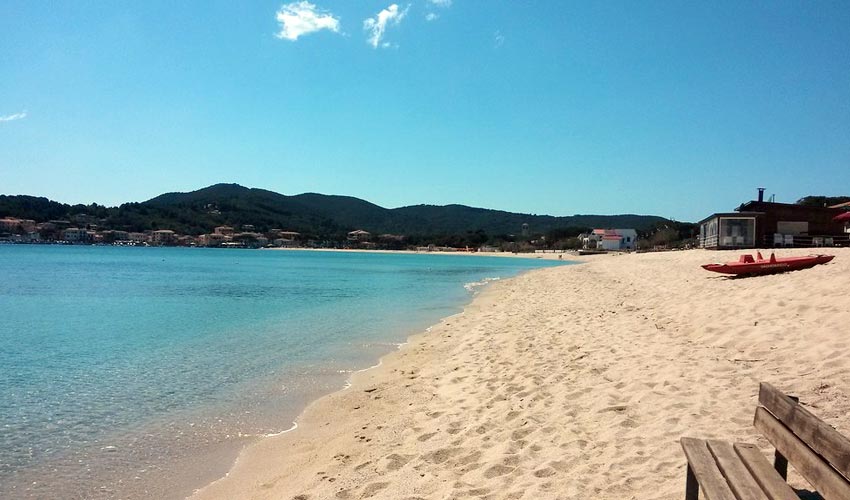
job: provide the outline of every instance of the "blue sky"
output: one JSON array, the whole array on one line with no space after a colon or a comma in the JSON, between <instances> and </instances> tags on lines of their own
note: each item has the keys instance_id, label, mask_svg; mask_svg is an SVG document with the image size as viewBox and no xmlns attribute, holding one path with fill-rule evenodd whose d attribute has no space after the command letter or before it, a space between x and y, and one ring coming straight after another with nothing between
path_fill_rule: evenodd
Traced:
<instances>
[{"instance_id":1,"label":"blue sky","mask_svg":"<svg viewBox=\"0 0 850 500\"><path fill-rule=\"evenodd\" d=\"M298 2L51 2L4 0L0 12L0 194L38 194L69 203L142 201L166 191L188 191L221 181L291 193L316 192L357 196L387 207L452 203L552 215L642 213L693 221L753 198L759 185L788 203L808 194L850 195L850 2L612 2L425 0L397 3L362 0Z\"/></svg>"}]
</instances>

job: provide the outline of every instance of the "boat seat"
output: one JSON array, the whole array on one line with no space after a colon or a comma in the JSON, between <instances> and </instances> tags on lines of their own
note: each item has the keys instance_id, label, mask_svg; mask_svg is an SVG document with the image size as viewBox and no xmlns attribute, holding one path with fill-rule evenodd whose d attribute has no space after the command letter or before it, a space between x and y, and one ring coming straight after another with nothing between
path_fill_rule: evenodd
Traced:
<instances>
[{"instance_id":1,"label":"boat seat","mask_svg":"<svg viewBox=\"0 0 850 500\"><path fill-rule=\"evenodd\" d=\"M748 254L744 255L740 255L739 262L744 263L754 263L755 261L752 255Z\"/></svg>"}]
</instances>

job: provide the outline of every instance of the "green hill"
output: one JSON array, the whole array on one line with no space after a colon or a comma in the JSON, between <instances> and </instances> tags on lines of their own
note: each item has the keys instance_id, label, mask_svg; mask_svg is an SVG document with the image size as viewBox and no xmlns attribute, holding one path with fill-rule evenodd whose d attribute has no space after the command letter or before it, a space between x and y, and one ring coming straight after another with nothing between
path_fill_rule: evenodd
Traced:
<instances>
[{"instance_id":1,"label":"green hill","mask_svg":"<svg viewBox=\"0 0 850 500\"><path fill-rule=\"evenodd\" d=\"M0 196L0 215L39 220L72 218L81 213L97 218L100 228L139 231L154 229L171 229L183 234L198 234L211 232L215 226L228 225L238 228L249 223L259 231L267 231L273 228L297 231L315 238L335 240L344 239L346 233L354 229L363 229L376 234L388 233L412 236L418 240L430 236L442 236L475 233L492 236L521 234L526 223L530 234L542 234L564 228L621 227L647 231L671 221L661 217L641 215L578 215L562 217L516 213L457 205L420 205L388 209L358 198L311 193L289 196L262 189L249 188L235 184L218 184L187 193L166 193L141 203L128 203L109 208L98 205L69 205L30 196Z\"/></svg>"}]
</instances>

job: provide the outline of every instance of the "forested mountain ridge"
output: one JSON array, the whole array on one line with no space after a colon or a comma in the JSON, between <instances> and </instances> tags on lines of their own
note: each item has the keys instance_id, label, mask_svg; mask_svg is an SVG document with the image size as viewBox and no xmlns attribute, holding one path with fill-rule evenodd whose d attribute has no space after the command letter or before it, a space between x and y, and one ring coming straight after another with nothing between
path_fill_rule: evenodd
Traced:
<instances>
[{"instance_id":1,"label":"forested mountain ridge","mask_svg":"<svg viewBox=\"0 0 850 500\"><path fill-rule=\"evenodd\" d=\"M340 238L353 229L362 229L377 234L387 233L412 236L445 235L479 232L491 235L519 235L526 224L526 233L542 234L562 228L618 227L646 230L671 221L662 217L645 215L578 215L562 217L517 213L458 205L420 205L388 209L358 198L310 193L289 196L263 189L249 188L236 184L216 184L196 191L166 193L140 203L126 203L116 207L106 207L98 204L84 205L69 205L37 197L0 195L0 217L14 217L32 219L38 222L57 219L74 219L83 214L103 228L139 231L155 229L171 229L180 233L193 235L211 232L217 226L226 225L237 227L250 224L258 231L267 231L274 228L299 232L319 238Z\"/></svg>"}]
</instances>

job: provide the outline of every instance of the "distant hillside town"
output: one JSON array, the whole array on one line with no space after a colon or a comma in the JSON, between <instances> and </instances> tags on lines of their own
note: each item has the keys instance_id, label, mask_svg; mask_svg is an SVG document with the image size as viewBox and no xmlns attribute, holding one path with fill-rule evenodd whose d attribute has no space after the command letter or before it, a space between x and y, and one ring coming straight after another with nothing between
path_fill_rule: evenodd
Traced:
<instances>
[{"instance_id":1,"label":"distant hillside town","mask_svg":"<svg viewBox=\"0 0 850 500\"><path fill-rule=\"evenodd\" d=\"M331 248L370 249L407 249L421 251L461 251L494 252L507 250L524 251L553 249L547 243L545 235L519 244L494 246L485 243L472 247L441 246L433 244L423 246L409 245L406 237L402 235L386 234L374 235L367 231L359 229L348 232L344 241L321 241L306 239L300 232L275 229L264 232L256 232L254 226L246 224L237 229L230 226L218 226L210 233L195 236L180 234L168 229L161 229L138 232L109 229L101 230L91 217L81 213L72 220L52 220L40 223L33 220L7 217L0 219L0 242L10 243L88 245L208 247L231 248ZM628 251L636 249L637 233L635 229L596 229L576 235L572 248L595 249L610 251ZM529 236L527 223L522 228L524 236ZM560 250L568 249L562 246Z\"/></svg>"}]
</instances>

